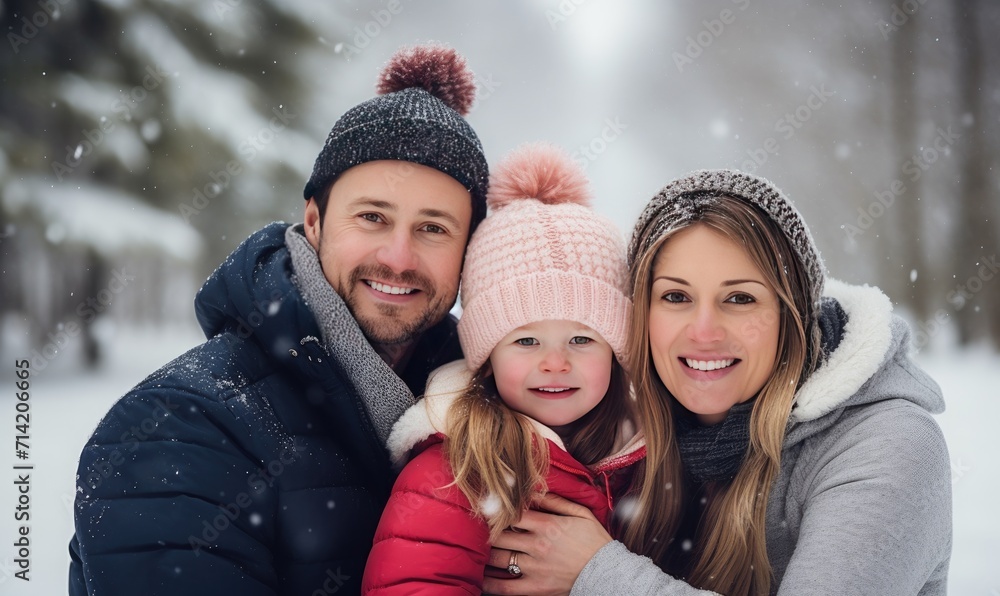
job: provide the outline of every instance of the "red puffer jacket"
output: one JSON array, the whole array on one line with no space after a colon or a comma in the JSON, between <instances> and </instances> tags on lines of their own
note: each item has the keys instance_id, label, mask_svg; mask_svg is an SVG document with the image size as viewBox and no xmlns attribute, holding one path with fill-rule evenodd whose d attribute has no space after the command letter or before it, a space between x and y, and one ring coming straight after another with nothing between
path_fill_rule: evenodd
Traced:
<instances>
[{"instance_id":1,"label":"red puffer jacket","mask_svg":"<svg viewBox=\"0 0 1000 596\"><path fill-rule=\"evenodd\" d=\"M394 427L388 444L396 465L406 464L396 482L379 524L364 575L363 594L480 594L490 549L488 525L473 514L469 501L456 486L448 486L454 478L443 450L445 423L448 407L466 386L470 377L463 360L440 367L431 376L425 398L405 413ZM550 465L546 479L549 492L587 506L607 529L614 503L628 488L637 462L645 458L645 447L641 434L632 432L632 438L616 453L587 468L568 454L554 431L536 422L536 427L548 441Z\"/></svg>"}]
</instances>

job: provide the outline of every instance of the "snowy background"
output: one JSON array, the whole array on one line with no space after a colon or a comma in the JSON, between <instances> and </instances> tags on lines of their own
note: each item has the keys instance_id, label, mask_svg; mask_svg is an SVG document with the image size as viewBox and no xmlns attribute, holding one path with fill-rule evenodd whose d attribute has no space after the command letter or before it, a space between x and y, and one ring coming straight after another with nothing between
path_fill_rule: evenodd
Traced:
<instances>
[{"instance_id":1,"label":"snowy background","mask_svg":"<svg viewBox=\"0 0 1000 596\"><path fill-rule=\"evenodd\" d=\"M766 176L783 188L806 216L833 277L881 286L917 331L918 358L943 387L949 410L939 418L952 453L955 523L951 594L1000 596L1000 520L994 503L1000 490L1000 433L991 430L1000 418L1000 286L996 260L1000 198L1000 4L991 0L853 0L845 2L732 0L679 3L597 0L515 0L492 3L469 2L252 0L0 0L0 255L0 388L0 463L14 465L14 360L32 358L32 582L13 579L14 472L0 471L0 594L65 594L74 474L80 449L101 417L132 384L201 340L190 304L202 280L250 232L275 219L301 220L303 186L328 130L344 110L372 96L377 70L399 45L438 39L459 49L475 72L480 97L470 116L492 164L524 140L548 140L564 146L585 164L595 189L595 206L627 232L647 200L667 181L695 168L736 167Z\"/></svg>"}]
</instances>

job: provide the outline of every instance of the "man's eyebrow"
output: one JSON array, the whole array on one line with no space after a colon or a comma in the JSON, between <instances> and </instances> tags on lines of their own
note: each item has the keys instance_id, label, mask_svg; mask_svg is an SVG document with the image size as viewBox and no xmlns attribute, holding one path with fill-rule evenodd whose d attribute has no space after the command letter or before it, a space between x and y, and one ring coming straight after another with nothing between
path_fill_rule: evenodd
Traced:
<instances>
[{"instance_id":1,"label":"man's eyebrow","mask_svg":"<svg viewBox=\"0 0 1000 596\"><path fill-rule=\"evenodd\" d=\"M418 213L421 215L427 217L443 219L447 220L453 227L460 229L463 227L461 223L458 219L448 212L437 209L423 209Z\"/></svg>"},{"instance_id":2,"label":"man's eyebrow","mask_svg":"<svg viewBox=\"0 0 1000 596\"><path fill-rule=\"evenodd\" d=\"M357 206L368 205L377 208L390 211L396 211L396 205L388 201L365 196L363 196L356 199L350 203L353 206Z\"/></svg>"}]
</instances>

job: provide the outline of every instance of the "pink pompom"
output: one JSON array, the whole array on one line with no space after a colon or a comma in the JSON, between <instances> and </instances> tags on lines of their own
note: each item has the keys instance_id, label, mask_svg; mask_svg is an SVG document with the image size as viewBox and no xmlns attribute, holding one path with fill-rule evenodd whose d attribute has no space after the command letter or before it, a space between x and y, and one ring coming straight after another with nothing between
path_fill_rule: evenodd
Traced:
<instances>
[{"instance_id":1,"label":"pink pompom","mask_svg":"<svg viewBox=\"0 0 1000 596\"><path fill-rule=\"evenodd\" d=\"M591 197L588 180L582 168L565 151L551 144L539 142L522 145L506 156L491 176L487 202L491 208L501 207L513 201L529 198L538 200L546 204L573 203L589 206Z\"/></svg>"},{"instance_id":2,"label":"pink pompom","mask_svg":"<svg viewBox=\"0 0 1000 596\"><path fill-rule=\"evenodd\" d=\"M376 90L380 94L386 94L414 87L422 87L461 115L466 115L474 102L476 90L473 73L467 68L465 59L452 48L435 44L427 44L411 47L400 48L390 59L380 74Z\"/></svg>"}]
</instances>

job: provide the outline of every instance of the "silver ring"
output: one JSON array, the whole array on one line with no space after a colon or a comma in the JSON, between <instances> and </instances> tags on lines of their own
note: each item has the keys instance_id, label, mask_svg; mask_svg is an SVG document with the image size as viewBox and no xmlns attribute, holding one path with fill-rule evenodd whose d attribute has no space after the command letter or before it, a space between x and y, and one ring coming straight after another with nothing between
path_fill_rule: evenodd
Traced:
<instances>
[{"instance_id":1,"label":"silver ring","mask_svg":"<svg viewBox=\"0 0 1000 596\"><path fill-rule=\"evenodd\" d=\"M512 551L508 566L507 567L507 572L511 575L517 577L521 576L522 572L516 561L518 553L517 551Z\"/></svg>"}]
</instances>

